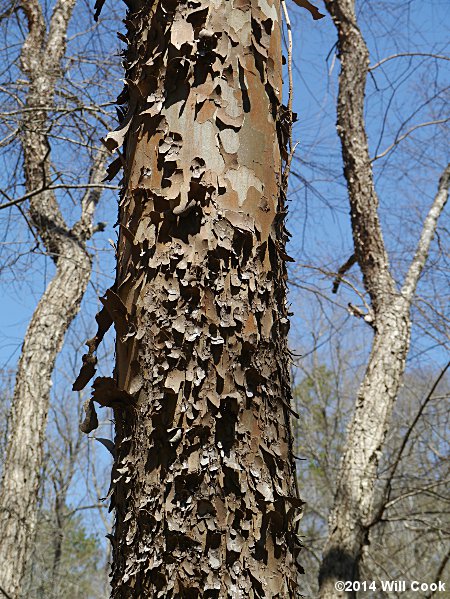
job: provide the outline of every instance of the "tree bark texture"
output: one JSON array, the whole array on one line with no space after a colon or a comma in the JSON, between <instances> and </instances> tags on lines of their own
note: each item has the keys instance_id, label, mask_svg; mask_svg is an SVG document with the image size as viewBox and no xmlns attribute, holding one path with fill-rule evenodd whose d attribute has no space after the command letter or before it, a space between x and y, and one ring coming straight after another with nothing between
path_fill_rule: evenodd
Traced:
<instances>
[{"instance_id":1,"label":"tree bark texture","mask_svg":"<svg viewBox=\"0 0 450 599\"><path fill-rule=\"evenodd\" d=\"M91 259L84 244L92 233L92 219L94 208L99 198L99 190L89 190L82 199L82 216L72 229L65 222L53 192L45 191L31 198L29 210L30 221L56 266L56 272L38 304L27 329L18 366L12 404L10 431L6 451L0 495L0 586L14 599L20 596L21 583L31 554L37 515L37 505L52 374L57 356L62 347L64 336L78 311L90 277ZM47 31L39 2L31 0L21 2L20 7L26 17L28 32L21 52L21 67L29 82L26 105L21 125L21 138L24 160L25 183L27 192L45 188L50 182L50 148L47 136L48 126L47 107L52 103L56 82L60 72L60 63L65 51L65 36L75 0L59 0L55 8ZM104 161L103 155L99 155L91 170L90 183L99 183Z\"/></svg>"},{"instance_id":2,"label":"tree bark texture","mask_svg":"<svg viewBox=\"0 0 450 599\"><path fill-rule=\"evenodd\" d=\"M161 0L152 4L140 2L127 14L126 87L119 101L127 104L120 128L106 137L105 144L113 151L124 142L124 190L120 201L117 281L103 299L105 309L98 315L99 333L89 344L91 354L112 320L117 333L115 377L95 379L93 400L115 408L116 454L111 490L116 519L113 537L112 597L116 599L154 597L287 598L298 597L298 541L295 521L302 505L296 490L290 422L290 381L287 342L286 267L282 163L286 142L286 111L281 104L281 30L278 0L198 0L189 3ZM92 374L92 359L88 356L79 382Z\"/></svg>"},{"instance_id":3,"label":"tree bark texture","mask_svg":"<svg viewBox=\"0 0 450 599\"><path fill-rule=\"evenodd\" d=\"M329 520L329 535L324 549L323 560L320 571L320 599L333 599L342 597L356 597L356 594L335 590L336 581L348 581L359 580L360 565L364 548L368 543L369 528L372 521L375 484L379 459L392 412L402 379L410 336L410 323L409 312L401 298L393 303L377 320L377 326L365 375L358 393L354 414L349 428L337 479L337 487L334 504Z\"/></svg>"},{"instance_id":4,"label":"tree bark texture","mask_svg":"<svg viewBox=\"0 0 450 599\"><path fill-rule=\"evenodd\" d=\"M369 53L356 19L355 0L325 0L326 7L337 29L339 55L341 63L337 112L337 129L341 142L345 176L348 190L355 256L363 276L364 287L371 300L370 321L375 331L367 367L358 395L337 478L335 501L329 520L329 530L319 575L320 599L335 599L343 597L356 597L355 593L335 590L335 582L358 580L361 562L373 519L373 507L378 464L393 409L404 374L406 358L409 349L411 324L410 309L420 275L427 258L438 220L447 200L450 174L450 166L445 169L439 183L438 192L425 220L422 233L403 285L399 291L391 272L378 215L379 200L375 189L364 119L364 103L366 82L369 65Z\"/></svg>"}]
</instances>

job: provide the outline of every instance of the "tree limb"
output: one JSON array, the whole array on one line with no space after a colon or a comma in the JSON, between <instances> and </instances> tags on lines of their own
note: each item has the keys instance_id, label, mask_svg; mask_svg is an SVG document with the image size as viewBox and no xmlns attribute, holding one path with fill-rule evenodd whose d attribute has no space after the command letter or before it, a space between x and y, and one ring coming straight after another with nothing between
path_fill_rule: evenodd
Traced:
<instances>
[{"instance_id":1,"label":"tree limb","mask_svg":"<svg viewBox=\"0 0 450 599\"><path fill-rule=\"evenodd\" d=\"M16 199L10 199L4 191L0 190L0 193L8 199L8 201L0 205L0 210L5 209L20 204L25 201L40 194L50 191L61 189L112 189L117 190L118 186L101 183L88 183L84 184L62 184L52 185L39 189L34 190Z\"/></svg>"},{"instance_id":2,"label":"tree limb","mask_svg":"<svg viewBox=\"0 0 450 599\"><path fill-rule=\"evenodd\" d=\"M351 218L355 255L362 272L365 288L369 294L376 314L382 305L390 301L396 292L394 280L390 272L387 253L382 234L378 213L379 200L375 189L364 118L364 103L366 82L369 65L369 55L367 47L357 23L353 2L337 2L333 0L326 0L326 5L338 32L338 45L341 62L337 114L337 128L341 141L345 175L347 182L351 211Z\"/></svg>"},{"instance_id":3,"label":"tree limb","mask_svg":"<svg viewBox=\"0 0 450 599\"><path fill-rule=\"evenodd\" d=\"M417 246L415 254L408 271L401 291L406 300L410 303L414 295L418 281L422 272L428 256L430 246L435 234L438 221L447 201L450 182L450 162L441 175L438 186L438 190L431 207L426 217L424 222L420 239Z\"/></svg>"},{"instance_id":4,"label":"tree limb","mask_svg":"<svg viewBox=\"0 0 450 599\"><path fill-rule=\"evenodd\" d=\"M51 16L47 38L45 58L47 68L53 71L57 70L64 55L66 46L66 35L68 26L76 0L58 0Z\"/></svg>"},{"instance_id":5,"label":"tree limb","mask_svg":"<svg viewBox=\"0 0 450 599\"><path fill-rule=\"evenodd\" d=\"M44 44L46 28L41 6L38 0L20 0L18 7L22 9L27 20L28 34L22 47L21 56L22 70L29 75L31 71L35 70L40 63L41 52Z\"/></svg>"},{"instance_id":6,"label":"tree limb","mask_svg":"<svg viewBox=\"0 0 450 599\"><path fill-rule=\"evenodd\" d=\"M107 152L103 149L99 149L96 153L90 170L89 179L89 183L85 193L81 201L81 217L71 230L76 236L84 241L90 238L93 232L93 216L97 205L100 199L102 191L105 187L102 181L105 174L105 165L107 157Z\"/></svg>"},{"instance_id":7,"label":"tree limb","mask_svg":"<svg viewBox=\"0 0 450 599\"><path fill-rule=\"evenodd\" d=\"M339 286L342 280L343 274L344 276L349 269L356 263L356 257L353 253L346 262L341 266L337 272L334 282L333 281L332 293L335 294L337 293Z\"/></svg>"},{"instance_id":8,"label":"tree limb","mask_svg":"<svg viewBox=\"0 0 450 599\"><path fill-rule=\"evenodd\" d=\"M429 53L412 52L410 53L398 53L384 58L378 62L373 65L369 66L369 71L372 71L379 67L385 63L393 59L401 57L411 57L415 56L428 57L449 61L450 59L448 56Z\"/></svg>"}]
</instances>

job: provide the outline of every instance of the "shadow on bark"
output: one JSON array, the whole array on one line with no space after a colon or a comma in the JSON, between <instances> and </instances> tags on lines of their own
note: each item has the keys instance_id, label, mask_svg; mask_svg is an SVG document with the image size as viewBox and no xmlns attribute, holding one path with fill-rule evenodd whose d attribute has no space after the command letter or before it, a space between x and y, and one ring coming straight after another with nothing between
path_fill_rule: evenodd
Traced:
<instances>
[{"instance_id":1,"label":"shadow on bark","mask_svg":"<svg viewBox=\"0 0 450 599\"><path fill-rule=\"evenodd\" d=\"M339 581L354 581L359 580L360 573L359 566L360 557L352 555L347 551L337 548L333 548L325 554L319 573L319 584L320 588L327 588L330 581L334 588L334 582ZM352 591L347 591L344 596L351 598L356 598L356 593ZM335 596L341 596L340 594Z\"/></svg>"}]
</instances>

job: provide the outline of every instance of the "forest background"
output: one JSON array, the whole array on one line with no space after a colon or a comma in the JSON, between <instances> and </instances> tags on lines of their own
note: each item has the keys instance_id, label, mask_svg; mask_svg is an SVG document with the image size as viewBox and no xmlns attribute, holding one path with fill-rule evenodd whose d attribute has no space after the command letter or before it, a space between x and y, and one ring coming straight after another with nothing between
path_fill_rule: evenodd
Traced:
<instances>
[{"instance_id":1,"label":"forest background","mask_svg":"<svg viewBox=\"0 0 450 599\"><path fill-rule=\"evenodd\" d=\"M329 16L315 23L293 4L288 6L292 24L293 46L294 111L299 114L292 138L299 142L291 170L289 193L290 267L290 300L293 313L290 344L293 354L293 384L299 417L296 427L299 487L306 504L302 525L306 596L316 597L318 571L346 428L368 357L372 329L348 304L365 311L366 299L357 265L347 272L336 294L331 293L337 272L353 253L346 182L343 177L341 149L335 126L339 63L335 50L336 32ZM366 97L366 123L380 205L380 216L393 271L400 280L415 248L424 216L436 192L437 183L448 154L448 17L448 5L445 1L358 2L358 19L370 51L371 68ZM378 473L381 484L402 448L389 505L374 530L363 568L367 579L421 578L448 580L448 477L448 375L444 375L429 397L429 392L448 362L448 215L443 213L414 304L412 338L405 376ZM26 587L26 597L108 597L108 546L105 536L111 525L106 496L111 462L107 449L92 437L112 438L111 414L101 410L101 427L89 438L78 431L84 394L71 392L86 338L91 337L98 299L113 281L117 190L105 188L94 217L99 229L88 244L94 258L93 274L79 313L69 331L54 374L37 539ZM105 11L97 26L92 19L92 7L82 0L76 5L69 29L63 81L57 87L58 106L51 132L56 192L66 219L71 222L80 214L75 187L85 181L90 158L101 145L99 139L115 126L114 100L121 88L120 45L115 33L121 30L120 12ZM37 242L23 211L16 205L0 211L0 281L2 288L0 319L0 452L4 449L8 432L8 413L17 361L30 317L55 270L52 260ZM15 105L23 87L16 64L25 32L19 16L2 5L0 49L3 67L0 76L1 109L0 186L9 199L24 195L21 152L17 132L18 112ZM113 339L109 337L99 361L100 374L111 372ZM49 15L52 3L43 3ZM106 187L118 186L117 178Z\"/></svg>"}]
</instances>

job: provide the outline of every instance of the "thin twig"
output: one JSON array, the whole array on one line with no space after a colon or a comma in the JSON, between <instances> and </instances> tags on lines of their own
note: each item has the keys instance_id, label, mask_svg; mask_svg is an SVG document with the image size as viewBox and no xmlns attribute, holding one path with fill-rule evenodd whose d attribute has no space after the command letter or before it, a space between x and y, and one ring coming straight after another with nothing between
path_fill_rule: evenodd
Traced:
<instances>
[{"instance_id":1,"label":"thin twig","mask_svg":"<svg viewBox=\"0 0 450 599\"><path fill-rule=\"evenodd\" d=\"M294 146L292 139L293 119L293 79L292 60L293 50L292 29L288 11L286 5L285 0L281 0L281 5L283 12L287 29L288 45L287 49L288 55L287 62L289 86L288 101L287 109L288 107L289 129L289 153L283 174L283 182L285 187L287 187L287 183L290 171L292 160L296 149L298 145L298 141Z\"/></svg>"},{"instance_id":2,"label":"thin twig","mask_svg":"<svg viewBox=\"0 0 450 599\"><path fill-rule=\"evenodd\" d=\"M439 55L428 53L413 52L411 53L400 53L393 55L387 57L381 60L377 63L369 67L369 72L379 67L383 64L393 59L400 57L411 57L416 56L429 57L437 59L445 60L450 61L450 57L443 55Z\"/></svg>"},{"instance_id":3,"label":"thin twig","mask_svg":"<svg viewBox=\"0 0 450 599\"><path fill-rule=\"evenodd\" d=\"M299 142L296 142L292 148L291 149L289 153L288 160L287 158L286 164L283 175L284 180L287 182L290 172L292 160Z\"/></svg>"},{"instance_id":4,"label":"thin twig","mask_svg":"<svg viewBox=\"0 0 450 599\"><path fill-rule=\"evenodd\" d=\"M441 579L441 576L444 571L447 564L450 558L450 554L448 552L442 561L436 573L434 582L435 582L438 587L438 584ZM430 599L436 595L438 591L436 590L437 591L432 591L431 594L427 595L426 599Z\"/></svg>"},{"instance_id":5,"label":"thin twig","mask_svg":"<svg viewBox=\"0 0 450 599\"><path fill-rule=\"evenodd\" d=\"M449 480L439 480L428 484L426 486L411 490L401 494L385 504L383 508L383 512L397 503L402 500L419 494L426 493L431 489L437 486L444 485L448 484ZM401 517L400 520L402 520L405 518ZM390 520L394 520L394 518L390 518Z\"/></svg>"},{"instance_id":6,"label":"thin twig","mask_svg":"<svg viewBox=\"0 0 450 599\"><path fill-rule=\"evenodd\" d=\"M9 595L0 585L0 591L4 596L5 597L7 598L5 599L13 599L11 595Z\"/></svg>"},{"instance_id":7,"label":"thin twig","mask_svg":"<svg viewBox=\"0 0 450 599\"><path fill-rule=\"evenodd\" d=\"M434 125L443 124L449 121L450 118L445 118L421 123L412 127L407 131L403 134L395 139L393 143L385 149L382 153L378 154L373 158L371 159L371 163L376 161L385 156L397 145L418 129L429 126Z\"/></svg>"},{"instance_id":8,"label":"thin twig","mask_svg":"<svg viewBox=\"0 0 450 599\"><path fill-rule=\"evenodd\" d=\"M286 23L288 40L288 49L287 47L288 55L287 63L288 71L289 88L288 101L288 105L287 107L290 115L292 116L293 98L293 85L292 62L292 53L293 49L292 32L291 24L287 8L284 0L281 0L281 4ZM292 140L290 137L290 145L292 145Z\"/></svg>"},{"instance_id":9,"label":"thin twig","mask_svg":"<svg viewBox=\"0 0 450 599\"><path fill-rule=\"evenodd\" d=\"M355 285L354 285L347 279L340 275L340 282L346 285L357 295L364 305L364 306L369 313L371 309L365 298L363 293L359 291ZM301 264L297 263L297 267L306 268L320 272L326 276L335 278L339 274L333 271L330 271L324 268L306 264ZM340 305L328 298L333 304Z\"/></svg>"},{"instance_id":10,"label":"thin twig","mask_svg":"<svg viewBox=\"0 0 450 599\"><path fill-rule=\"evenodd\" d=\"M116 190L120 188L116 185L100 184L90 184L85 184L76 185L68 184L62 184L52 185L36 190L34 190L14 200L10 199L8 195L4 191L0 190L1 194L8 199L8 203L0 204L0 210L19 204L35 196L47 191L51 191L59 189L86 189L91 188L112 189Z\"/></svg>"}]
</instances>

